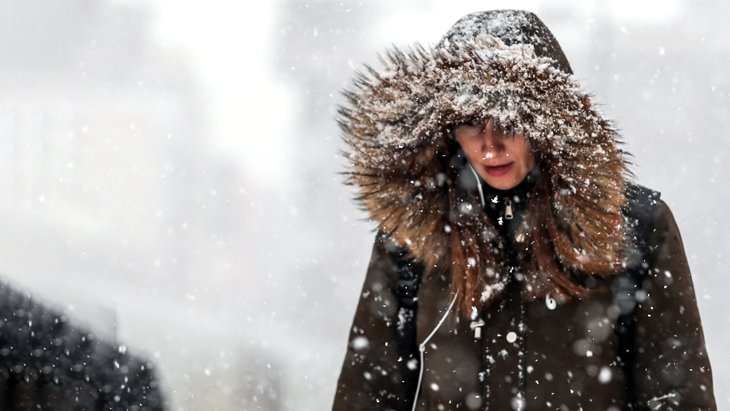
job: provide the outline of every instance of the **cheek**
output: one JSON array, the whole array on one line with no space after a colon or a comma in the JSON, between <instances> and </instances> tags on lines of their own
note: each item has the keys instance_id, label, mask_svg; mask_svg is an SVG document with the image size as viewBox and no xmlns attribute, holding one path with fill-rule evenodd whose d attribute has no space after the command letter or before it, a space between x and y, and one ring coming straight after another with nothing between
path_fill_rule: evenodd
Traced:
<instances>
[{"instance_id":1,"label":"cheek","mask_svg":"<svg viewBox=\"0 0 730 411\"><path fill-rule=\"evenodd\" d=\"M530 168L534 163L534 156L531 143L528 139L522 138L521 144L519 146L519 154L522 161Z\"/></svg>"},{"instance_id":2,"label":"cheek","mask_svg":"<svg viewBox=\"0 0 730 411\"><path fill-rule=\"evenodd\" d=\"M476 146L474 143L473 139L466 138L460 137L457 134L456 140L461 148L465 153L470 153L474 151Z\"/></svg>"},{"instance_id":3,"label":"cheek","mask_svg":"<svg viewBox=\"0 0 730 411\"><path fill-rule=\"evenodd\" d=\"M481 159L481 144L472 140L468 139L464 139L460 140L456 140L470 163L475 164L479 163Z\"/></svg>"}]
</instances>

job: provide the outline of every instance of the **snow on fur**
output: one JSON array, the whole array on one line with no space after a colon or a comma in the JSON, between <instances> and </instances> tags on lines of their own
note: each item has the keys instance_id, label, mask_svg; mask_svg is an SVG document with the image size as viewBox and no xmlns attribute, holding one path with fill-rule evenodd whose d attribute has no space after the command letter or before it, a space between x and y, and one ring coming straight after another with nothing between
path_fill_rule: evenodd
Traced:
<instances>
[{"instance_id":1,"label":"snow on fur","mask_svg":"<svg viewBox=\"0 0 730 411\"><path fill-rule=\"evenodd\" d=\"M497 232L476 201L460 191L450 163L455 143L450 136L452 127L468 120L492 117L502 127L508 127L528 137L536 150L543 177L534 189L547 196L545 220L526 219L532 226L523 227L521 234L532 240L546 238L565 271L586 275L613 273L622 265L621 252L625 244L622 213L628 176L626 157L615 129L593 106L589 97L571 75L555 68L550 58L536 56L531 45L519 44L507 45L497 38L482 35L468 41L450 42L444 47L430 49L417 45L407 50L394 49L386 54L381 71L370 67L356 76L354 87L345 92L349 102L340 108L339 122L349 149L350 168L348 181L359 189L358 200L380 227L430 268L453 267L457 260L477 261L474 267L464 267L465 275L478 275L489 267L498 274L489 278L480 275L483 286L498 290L505 269ZM559 298L570 297L569 287L546 274L547 269L534 261L526 270L525 296L542 297L547 293ZM491 301L499 293L490 293Z\"/></svg>"}]
</instances>

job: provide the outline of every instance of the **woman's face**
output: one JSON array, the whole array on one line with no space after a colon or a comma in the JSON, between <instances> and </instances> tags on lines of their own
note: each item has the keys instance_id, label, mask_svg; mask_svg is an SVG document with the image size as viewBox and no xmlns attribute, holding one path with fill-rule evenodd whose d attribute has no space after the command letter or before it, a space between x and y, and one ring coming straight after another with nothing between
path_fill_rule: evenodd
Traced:
<instances>
[{"instance_id":1,"label":"woman's face","mask_svg":"<svg viewBox=\"0 0 730 411\"><path fill-rule=\"evenodd\" d=\"M507 190L513 188L523 181L529 172L536 165L530 142L527 138L520 134L510 134L494 127L494 121L491 117L488 121L467 123L454 127L456 139L465 153L469 162L477 172L491 187L501 190Z\"/></svg>"}]
</instances>

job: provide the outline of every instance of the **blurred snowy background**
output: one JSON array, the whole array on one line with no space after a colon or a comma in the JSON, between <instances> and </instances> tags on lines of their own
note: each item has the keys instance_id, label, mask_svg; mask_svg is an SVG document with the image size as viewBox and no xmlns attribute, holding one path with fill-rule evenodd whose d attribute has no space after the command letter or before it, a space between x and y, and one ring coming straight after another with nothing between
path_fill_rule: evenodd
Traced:
<instances>
[{"instance_id":1,"label":"blurred snowy background","mask_svg":"<svg viewBox=\"0 0 730 411\"><path fill-rule=\"evenodd\" d=\"M536 12L556 34L582 83L595 94L607 116L617 121L634 156L639 182L661 191L680 225L693 273L721 409L730 407L730 370L725 367L730 349L730 328L726 302L730 221L726 210L730 197L725 178L730 146L730 48L729 3L685 0L415 1L294 1L249 2L156 0L13 0L0 2L0 277L67 312L99 333L153 359L173 410L323 410L330 406L352 316L370 253L373 226L350 200L354 192L342 185L339 133L333 118L341 89L349 84L352 71L364 62L377 63L376 53L391 45L432 44L464 13L495 8L525 8Z\"/></svg>"}]
</instances>

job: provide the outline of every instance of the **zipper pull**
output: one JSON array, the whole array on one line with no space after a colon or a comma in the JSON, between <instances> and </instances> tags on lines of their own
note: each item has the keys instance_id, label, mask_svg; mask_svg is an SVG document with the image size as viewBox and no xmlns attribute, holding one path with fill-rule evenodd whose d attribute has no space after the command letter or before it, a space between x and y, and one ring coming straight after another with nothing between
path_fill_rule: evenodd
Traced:
<instances>
[{"instance_id":1,"label":"zipper pull","mask_svg":"<svg viewBox=\"0 0 730 411\"><path fill-rule=\"evenodd\" d=\"M470 323L470 327L474 332L474 338L477 339L481 339L481 330L485 323L482 319L477 320L479 321L473 321Z\"/></svg>"},{"instance_id":2,"label":"zipper pull","mask_svg":"<svg viewBox=\"0 0 730 411\"><path fill-rule=\"evenodd\" d=\"M504 216L505 220L512 220L514 217L512 207L512 201L508 198L504 198L505 207L504 212Z\"/></svg>"}]
</instances>

